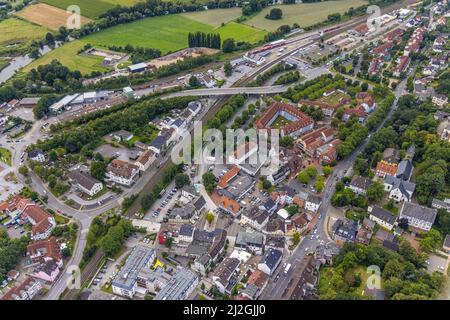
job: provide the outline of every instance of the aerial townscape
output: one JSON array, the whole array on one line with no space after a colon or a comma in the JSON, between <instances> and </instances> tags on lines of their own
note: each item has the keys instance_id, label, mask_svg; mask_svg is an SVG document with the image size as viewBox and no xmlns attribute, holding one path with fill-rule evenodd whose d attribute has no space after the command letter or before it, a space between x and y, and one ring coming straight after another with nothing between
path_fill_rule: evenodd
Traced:
<instances>
[{"instance_id":1,"label":"aerial townscape","mask_svg":"<svg viewBox=\"0 0 450 320\"><path fill-rule=\"evenodd\" d=\"M233 300L238 302L256 300L450 300L450 291L450 4L445 0L0 0L0 300ZM249 134L240 141L236 134ZM254 140L248 132L258 132Z\"/></svg>"}]
</instances>

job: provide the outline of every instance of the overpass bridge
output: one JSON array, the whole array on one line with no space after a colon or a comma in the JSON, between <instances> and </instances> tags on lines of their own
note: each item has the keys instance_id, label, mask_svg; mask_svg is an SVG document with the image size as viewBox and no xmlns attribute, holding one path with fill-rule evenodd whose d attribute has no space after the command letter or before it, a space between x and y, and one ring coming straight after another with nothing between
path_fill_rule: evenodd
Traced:
<instances>
[{"instance_id":1,"label":"overpass bridge","mask_svg":"<svg viewBox=\"0 0 450 320\"><path fill-rule=\"evenodd\" d=\"M170 97L195 96L221 96L241 94L253 95L270 94L276 94L286 92L290 86L280 85L274 86L248 87L215 88L206 88L189 90L185 90L169 94L165 97L169 98Z\"/></svg>"}]
</instances>

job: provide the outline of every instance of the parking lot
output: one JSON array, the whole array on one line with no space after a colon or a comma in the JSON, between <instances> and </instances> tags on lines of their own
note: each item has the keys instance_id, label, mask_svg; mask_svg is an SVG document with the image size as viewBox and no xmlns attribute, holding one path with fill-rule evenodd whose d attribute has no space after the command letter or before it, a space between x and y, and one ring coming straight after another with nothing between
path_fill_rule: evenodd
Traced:
<instances>
[{"instance_id":1,"label":"parking lot","mask_svg":"<svg viewBox=\"0 0 450 320\"><path fill-rule=\"evenodd\" d=\"M433 272L438 271L445 274L448 267L448 259L446 259L440 256L434 254L430 254L428 260L426 261L427 265L427 269L429 272Z\"/></svg>"}]
</instances>

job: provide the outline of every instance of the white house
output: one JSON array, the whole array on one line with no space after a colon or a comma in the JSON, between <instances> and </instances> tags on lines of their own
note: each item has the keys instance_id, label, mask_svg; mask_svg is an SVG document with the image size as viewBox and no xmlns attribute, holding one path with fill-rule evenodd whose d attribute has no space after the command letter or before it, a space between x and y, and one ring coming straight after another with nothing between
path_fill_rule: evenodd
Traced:
<instances>
[{"instance_id":1,"label":"white house","mask_svg":"<svg viewBox=\"0 0 450 320\"><path fill-rule=\"evenodd\" d=\"M30 160L42 163L45 162L45 156L42 150L40 149L36 149L32 151L31 150L28 154L28 157Z\"/></svg>"},{"instance_id":2,"label":"white house","mask_svg":"<svg viewBox=\"0 0 450 320\"><path fill-rule=\"evenodd\" d=\"M404 202L402 206L400 214L399 219L406 218L410 227L417 228L426 231L430 230L436 218L437 214L437 210L422 206L414 203L408 202Z\"/></svg>"},{"instance_id":3,"label":"white house","mask_svg":"<svg viewBox=\"0 0 450 320\"><path fill-rule=\"evenodd\" d=\"M270 276L272 275L278 266L281 262L282 258L282 253L280 250L270 249L266 251L266 252L262 257L259 263L258 264L258 269L263 272Z\"/></svg>"},{"instance_id":4,"label":"white house","mask_svg":"<svg viewBox=\"0 0 450 320\"><path fill-rule=\"evenodd\" d=\"M122 185L129 186L133 184L135 178L139 173L139 168L135 165L126 162L121 160L115 159L107 166L106 171L106 178L111 181Z\"/></svg>"},{"instance_id":5,"label":"white house","mask_svg":"<svg viewBox=\"0 0 450 320\"><path fill-rule=\"evenodd\" d=\"M314 213L318 211L322 202L322 199L318 196L308 194L308 198L306 200L305 205L305 209Z\"/></svg>"},{"instance_id":6,"label":"white house","mask_svg":"<svg viewBox=\"0 0 450 320\"><path fill-rule=\"evenodd\" d=\"M387 175L384 183L385 191L388 191L389 193L388 197L398 202L406 201L410 201L414 192L415 188L415 184L411 182L407 181L388 175Z\"/></svg>"},{"instance_id":7,"label":"white house","mask_svg":"<svg viewBox=\"0 0 450 320\"><path fill-rule=\"evenodd\" d=\"M69 179L78 189L92 197L103 189L103 184L99 181L88 174L79 170L74 170L69 172L68 177Z\"/></svg>"},{"instance_id":8,"label":"white house","mask_svg":"<svg viewBox=\"0 0 450 320\"><path fill-rule=\"evenodd\" d=\"M392 230L394 226L396 219L396 217L389 212L377 206L373 206L375 207L370 207L368 208L369 214L369 219L377 223L385 228L389 230Z\"/></svg>"}]
</instances>

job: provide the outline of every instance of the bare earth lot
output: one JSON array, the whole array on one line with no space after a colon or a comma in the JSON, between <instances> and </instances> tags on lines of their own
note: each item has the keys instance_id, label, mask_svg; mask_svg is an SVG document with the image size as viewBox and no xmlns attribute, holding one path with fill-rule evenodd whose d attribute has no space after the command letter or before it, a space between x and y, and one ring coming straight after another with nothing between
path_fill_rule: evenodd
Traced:
<instances>
[{"instance_id":1,"label":"bare earth lot","mask_svg":"<svg viewBox=\"0 0 450 320\"><path fill-rule=\"evenodd\" d=\"M59 27L67 25L67 19L71 15L64 10L42 3L39 3L28 6L16 14L18 16L33 23L44 26L52 30L58 30ZM92 20L85 17L81 16L81 24L85 24Z\"/></svg>"}]
</instances>

